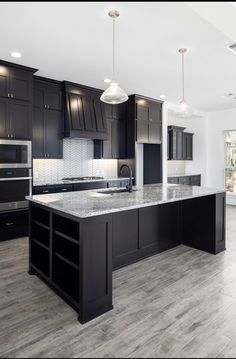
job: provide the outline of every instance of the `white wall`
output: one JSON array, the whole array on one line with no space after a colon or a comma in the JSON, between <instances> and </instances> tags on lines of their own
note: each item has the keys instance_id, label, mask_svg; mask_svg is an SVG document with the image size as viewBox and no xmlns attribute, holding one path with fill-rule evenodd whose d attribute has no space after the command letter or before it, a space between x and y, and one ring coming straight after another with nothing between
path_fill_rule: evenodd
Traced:
<instances>
[{"instance_id":1,"label":"white wall","mask_svg":"<svg viewBox=\"0 0 236 359\"><path fill-rule=\"evenodd\" d=\"M208 158L208 162L207 166L208 170L207 179L207 185L211 187L225 188L224 169L224 157L225 153L224 142L224 131L236 129L236 109L232 109L228 110L213 112L208 114L207 127L207 138Z\"/></svg>"}]
</instances>

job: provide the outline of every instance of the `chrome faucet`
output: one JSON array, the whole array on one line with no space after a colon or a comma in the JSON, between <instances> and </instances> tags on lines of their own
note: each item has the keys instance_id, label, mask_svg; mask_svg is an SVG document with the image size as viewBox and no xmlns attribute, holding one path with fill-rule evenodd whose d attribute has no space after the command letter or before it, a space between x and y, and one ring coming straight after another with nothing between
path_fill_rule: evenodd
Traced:
<instances>
[{"instance_id":1,"label":"chrome faucet","mask_svg":"<svg viewBox=\"0 0 236 359\"><path fill-rule=\"evenodd\" d=\"M133 177L132 170L130 166L126 164L123 164L120 168L120 172L122 175L122 171L124 168L128 168L129 172L130 179L129 183L126 187L128 192L132 193L133 191Z\"/></svg>"}]
</instances>

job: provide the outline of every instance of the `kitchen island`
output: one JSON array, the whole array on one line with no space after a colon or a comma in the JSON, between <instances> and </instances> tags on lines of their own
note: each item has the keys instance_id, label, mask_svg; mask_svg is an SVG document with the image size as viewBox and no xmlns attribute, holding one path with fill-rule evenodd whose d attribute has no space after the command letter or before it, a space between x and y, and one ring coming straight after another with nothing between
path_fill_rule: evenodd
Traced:
<instances>
[{"instance_id":1,"label":"kitchen island","mask_svg":"<svg viewBox=\"0 0 236 359\"><path fill-rule=\"evenodd\" d=\"M112 190L101 190L43 195L28 197L30 204L30 245L29 274L37 275L79 313L79 322L84 323L112 309L112 271L140 260L182 244L214 254L217 254L225 250L225 191L213 189L180 185L163 184L145 186L131 193Z\"/></svg>"}]
</instances>

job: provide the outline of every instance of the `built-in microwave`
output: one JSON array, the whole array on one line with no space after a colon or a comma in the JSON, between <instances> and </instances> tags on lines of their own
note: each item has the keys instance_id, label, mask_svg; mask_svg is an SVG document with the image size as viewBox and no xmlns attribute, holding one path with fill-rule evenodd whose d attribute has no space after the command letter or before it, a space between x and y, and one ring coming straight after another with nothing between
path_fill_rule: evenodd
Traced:
<instances>
[{"instance_id":1,"label":"built-in microwave","mask_svg":"<svg viewBox=\"0 0 236 359\"><path fill-rule=\"evenodd\" d=\"M5 140L1 139L0 142L0 168L31 168L32 166L32 160L31 158L32 154L32 150L31 141L23 141L9 140Z\"/></svg>"}]
</instances>

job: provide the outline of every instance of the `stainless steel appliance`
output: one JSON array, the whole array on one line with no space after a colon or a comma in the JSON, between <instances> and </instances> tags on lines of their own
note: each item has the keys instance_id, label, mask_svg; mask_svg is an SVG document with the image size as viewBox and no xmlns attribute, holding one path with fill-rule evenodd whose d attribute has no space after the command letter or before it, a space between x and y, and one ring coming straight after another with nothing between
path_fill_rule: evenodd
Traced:
<instances>
[{"instance_id":1,"label":"stainless steel appliance","mask_svg":"<svg viewBox=\"0 0 236 359\"><path fill-rule=\"evenodd\" d=\"M32 150L31 141L23 141L9 140L5 140L1 139L0 142L0 168L4 169L25 168L31 168L32 166Z\"/></svg>"},{"instance_id":2,"label":"stainless steel appliance","mask_svg":"<svg viewBox=\"0 0 236 359\"><path fill-rule=\"evenodd\" d=\"M32 170L27 168L22 168L18 169L17 168L13 169L0 169L0 211L6 211L17 210L21 209L28 208L28 202L25 197L32 194Z\"/></svg>"},{"instance_id":3,"label":"stainless steel appliance","mask_svg":"<svg viewBox=\"0 0 236 359\"><path fill-rule=\"evenodd\" d=\"M24 209L28 207L28 203L25 198L27 196L32 194L32 158L31 141L0 140L0 141L0 212Z\"/></svg>"},{"instance_id":4,"label":"stainless steel appliance","mask_svg":"<svg viewBox=\"0 0 236 359\"><path fill-rule=\"evenodd\" d=\"M76 177L68 178L64 178L61 180L65 183L68 183L81 181L85 181L100 180L104 180L104 178L102 177L90 176L87 176L83 177Z\"/></svg>"}]
</instances>

